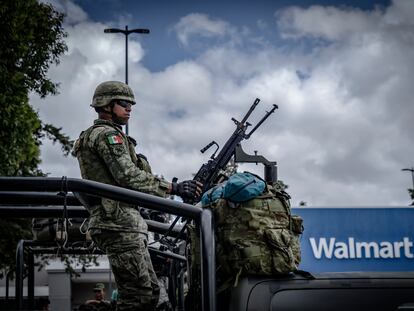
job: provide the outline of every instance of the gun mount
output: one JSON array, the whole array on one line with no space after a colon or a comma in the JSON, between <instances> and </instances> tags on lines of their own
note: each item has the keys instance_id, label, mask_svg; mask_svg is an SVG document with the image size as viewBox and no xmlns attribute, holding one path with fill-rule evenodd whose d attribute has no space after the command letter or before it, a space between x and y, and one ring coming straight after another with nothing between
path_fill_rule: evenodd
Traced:
<instances>
[{"instance_id":1,"label":"gun mount","mask_svg":"<svg viewBox=\"0 0 414 311\"><path fill-rule=\"evenodd\" d=\"M255 164L262 163L264 166L264 178L266 182L272 184L277 181L277 161L268 161L265 157L261 155L257 155L257 151L255 151L255 155L250 155L244 152L242 148L241 144L238 144L235 149L235 162L240 163L257 163Z\"/></svg>"},{"instance_id":2,"label":"gun mount","mask_svg":"<svg viewBox=\"0 0 414 311\"><path fill-rule=\"evenodd\" d=\"M276 162L270 162L262 156L246 154L241 148L241 141L249 139L252 135L272 113L274 113L278 107L275 103L271 110L267 112L248 134L246 131L251 124L247 121L250 116L261 100L257 97L246 114L240 122L234 118L231 119L235 123L236 128L216 157L216 152L220 149L219 145L214 141L211 142L199 151L203 153L215 144L216 149L207 163L203 164L193 179L203 183L203 193L205 192L216 184L221 171L225 169L231 158L234 157L236 162L242 162L263 163L265 166L265 180L270 183L274 183L277 179L276 166Z\"/></svg>"}]
</instances>

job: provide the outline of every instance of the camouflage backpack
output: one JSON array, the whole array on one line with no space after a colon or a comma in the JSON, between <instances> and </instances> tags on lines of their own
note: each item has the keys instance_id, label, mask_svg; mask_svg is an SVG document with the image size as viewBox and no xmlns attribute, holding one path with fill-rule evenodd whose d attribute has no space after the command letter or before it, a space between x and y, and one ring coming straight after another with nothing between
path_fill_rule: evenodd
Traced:
<instances>
[{"instance_id":1,"label":"camouflage backpack","mask_svg":"<svg viewBox=\"0 0 414 311\"><path fill-rule=\"evenodd\" d=\"M300 242L299 238L303 230L303 220L298 216L292 215L289 201L290 197L277 182L274 186L267 185L262 194L250 200L243 202L233 202L220 198L203 207L210 208L214 211L215 221L216 251L216 260L218 287L218 293L233 285L237 285L239 275L280 275L296 271L301 259ZM195 283L191 287L197 287L199 282L197 275L200 270L199 233L194 226L188 226L191 243L189 263L191 267L190 274Z\"/></svg>"},{"instance_id":2,"label":"camouflage backpack","mask_svg":"<svg viewBox=\"0 0 414 311\"><path fill-rule=\"evenodd\" d=\"M303 220L298 216L291 215L291 211L289 202L290 196L277 184L273 186L267 185L262 195L250 200L236 204L224 199L220 199L208 207L214 210L216 227L216 258L219 283L223 283L228 280L237 281L240 275L267 275L284 274L296 271L301 259L299 238L303 230Z\"/></svg>"}]
</instances>

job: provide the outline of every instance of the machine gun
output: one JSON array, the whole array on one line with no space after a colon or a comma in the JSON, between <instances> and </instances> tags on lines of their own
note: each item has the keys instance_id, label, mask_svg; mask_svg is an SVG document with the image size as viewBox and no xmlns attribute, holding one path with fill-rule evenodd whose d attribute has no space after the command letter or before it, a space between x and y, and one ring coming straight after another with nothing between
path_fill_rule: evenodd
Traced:
<instances>
[{"instance_id":1,"label":"machine gun","mask_svg":"<svg viewBox=\"0 0 414 311\"><path fill-rule=\"evenodd\" d=\"M265 114L265 115L248 134L246 133L247 129L251 124L247 120L260 101L258 97L254 102L242 120L243 121L238 121L234 118L231 119L236 124L236 129L227 141L216 157L217 152L220 148L219 146L214 140L199 151L203 153L215 144L216 150L211 156L207 163L204 163L194 177L194 180L201 182L203 185L203 193L212 187L217 183L220 176L220 172L225 169L231 158L234 156L236 162L240 162L261 163L265 165L265 174L264 174L266 182L271 183L275 182L277 179L277 173L276 162L271 162L256 153L255 155L249 155L244 152L240 144L242 140L251 138L250 137L258 128L278 107L275 103L272 109ZM189 204L194 202L185 202Z\"/></svg>"},{"instance_id":2,"label":"machine gun","mask_svg":"<svg viewBox=\"0 0 414 311\"><path fill-rule=\"evenodd\" d=\"M214 145L217 147L206 164L205 162L195 175L193 179L202 183L203 184L202 195L220 181L220 173L224 170L231 159L234 155L235 162L252 163L260 163L264 164L264 178L266 182L272 184L277 181L277 169L276 162L269 161L261 155L257 155L257 152L253 155L246 154L243 150L240 143L245 139L247 140L278 107L275 103L272 109L268 111L250 132L246 134L247 128L252 125L247 120L260 101L257 97L254 102L242 120L243 121L238 121L234 118L231 119L236 125L236 129L227 141L216 157L216 154L220 147L215 141L213 141L200 150L201 154L205 152ZM167 232L162 239L164 239L173 229L181 217L177 216L171 224ZM184 199L184 202L190 204L194 204L199 198L195 200ZM183 233L186 227L186 222L182 228L180 234ZM173 182L177 181L177 177L173 177ZM174 244L176 242L177 238L173 243Z\"/></svg>"}]
</instances>

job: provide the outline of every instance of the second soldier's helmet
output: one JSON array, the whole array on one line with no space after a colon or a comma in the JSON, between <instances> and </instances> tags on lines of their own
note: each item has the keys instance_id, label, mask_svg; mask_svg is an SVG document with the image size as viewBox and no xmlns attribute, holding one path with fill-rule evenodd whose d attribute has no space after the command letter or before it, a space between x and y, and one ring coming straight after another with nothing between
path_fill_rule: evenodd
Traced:
<instances>
[{"instance_id":1,"label":"second soldier's helmet","mask_svg":"<svg viewBox=\"0 0 414 311\"><path fill-rule=\"evenodd\" d=\"M132 89L126 84L122 82L116 81L109 81L99 84L96 88L93 96L93 100L91 106L94 107L103 107L108 105L111 101L115 99L124 100L128 101L134 104L136 103Z\"/></svg>"}]
</instances>

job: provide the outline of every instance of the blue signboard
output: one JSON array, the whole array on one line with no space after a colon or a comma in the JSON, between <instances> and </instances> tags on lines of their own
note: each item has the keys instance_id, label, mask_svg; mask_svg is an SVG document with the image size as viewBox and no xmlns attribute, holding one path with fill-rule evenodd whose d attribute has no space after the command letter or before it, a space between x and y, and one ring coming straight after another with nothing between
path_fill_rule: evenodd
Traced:
<instances>
[{"instance_id":1,"label":"blue signboard","mask_svg":"<svg viewBox=\"0 0 414 311\"><path fill-rule=\"evenodd\" d=\"M303 270L314 272L371 271L414 271L414 208L314 208L305 207L301 208L294 208L292 213L301 216L304 220L304 232L301 238L302 256L302 261L299 268Z\"/></svg>"}]
</instances>

